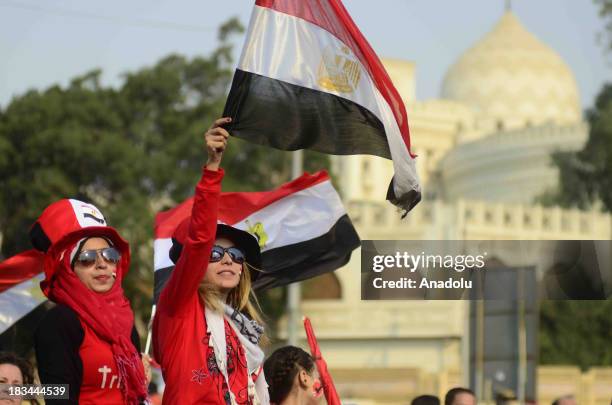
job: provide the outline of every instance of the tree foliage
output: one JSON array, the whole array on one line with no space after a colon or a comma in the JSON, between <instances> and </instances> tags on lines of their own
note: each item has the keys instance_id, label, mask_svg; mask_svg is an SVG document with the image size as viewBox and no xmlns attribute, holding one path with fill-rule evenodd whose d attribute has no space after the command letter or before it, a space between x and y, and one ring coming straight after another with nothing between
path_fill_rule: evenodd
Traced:
<instances>
[{"instance_id":1,"label":"tree foliage","mask_svg":"<svg viewBox=\"0 0 612 405\"><path fill-rule=\"evenodd\" d=\"M612 51L612 0L594 0L595 4L599 7L599 16L603 19L605 24L604 29L605 30L602 34L602 41L607 50Z\"/></svg>"},{"instance_id":2,"label":"tree foliage","mask_svg":"<svg viewBox=\"0 0 612 405\"><path fill-rule=\"evenodd\" d=\"M588 140L583 150L576 152L560 152L553 155L553 164L559 169L560 177L559 187L555 190L549 190L537 199L537 202L547 205L560 205L564 207L577 207L583 209L589 208L597 201L601 201L605 211L612 212L612 84L606 82L596 99L594 107L587 111L587 120L590 125L590 131ZM612 52L612 0L594 0L600 15L605 24L601 37L606 53Z\"/></svg>"},{"instance_id":3,"label":"tree foliage","mask_svg":"<svg viewBox=\"0 0 612 405\"><path fill-rule=\"evenodd\" d=\"M214 119L220 117L233 72L231 35L244 29L236 18L219 27L219 47L209 55L188 59L179 55L166 56L154 66L127 73L118 89L101 85L101 70L95 70L73 79L68 87L53 86L43 91L33 90L14 98L0 114L0 226L2 232L2 254L6 257L29 248L28 228L47 205L60 198L75 198L93 202L130 243L132 252L132 265L124 286L136 312L137 324L142 329L149 317L152 292L152 243L154 215L191 195L205 160L203 134ZM248 191L269 189L289 180L291 168L290 154L255 145L233 138L222 163L227 172L224 182L224 191ZM325 155L307 152L304 157L306 170L318 170L329 166Z\"/></svg>"},{"instance_id":4,"label":"tree foliage","mask_svg":"<svg viewBox=\"0 0 612 405\"><path fill-rule=\"evenodd\" d=\"M590 133L586 144L582 150L577 152L566 152L558 153L553 156L553 162L558 167L560 176L559 191L544 198L548 201L566 207L576 207L584 209L591 207L595 201L600 201L606 211L612 212L612 83L607 83L603 88L596 99L595 106L587 112L587 119L590 126Z\"/></svg>"},{"instance_id":5,"label":"tree foliage","mask_svg":"<svg viewBox=\"0 0 612 405\"><path fill-rule=\"evenodd\" d=\"M578 365L584 370L594 366L612 366L612 307L612 300L605 301L545 301L541 303L540 314L540 332L539 336L540 348L540 363L555 365Z\"/></svg>"}]
</instances>

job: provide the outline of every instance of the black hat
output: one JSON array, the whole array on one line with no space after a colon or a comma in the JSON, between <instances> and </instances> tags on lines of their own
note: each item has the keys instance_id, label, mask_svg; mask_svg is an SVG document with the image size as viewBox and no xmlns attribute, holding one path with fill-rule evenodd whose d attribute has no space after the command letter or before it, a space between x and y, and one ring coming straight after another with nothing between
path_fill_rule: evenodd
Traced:
<instances>
[{"instance_id":1,"label":"black hat","mask_svg":"<svg viewBox=\"0 0 612 405\"><path fill-rule=\"evenodd\" d=\"M259 271L253 271L250 266L261 269L261 253L259 244L257 238L248 232L233 227L225 224L217 224L216 234L216 238L224 237L233 242L233 244L244 252L249 268L252 282L259 276ZM187 233L189 228L190 218L186 218L176 229L172 238L172 245L169 252L169 257L175 264L178 262Z\"/></svg>"}]
</instances>

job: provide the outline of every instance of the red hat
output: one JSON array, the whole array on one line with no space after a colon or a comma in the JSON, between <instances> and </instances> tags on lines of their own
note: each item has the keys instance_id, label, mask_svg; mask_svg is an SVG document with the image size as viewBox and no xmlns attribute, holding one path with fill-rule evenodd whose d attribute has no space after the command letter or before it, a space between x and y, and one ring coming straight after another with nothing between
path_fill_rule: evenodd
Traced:
<instances>
[{"instance_id":1,"label":"red hat","mask_svg":"<svg viewBox=\"0 0 612 405\"><path fill-rule=\"evenodd\" d=\"M91 204L73 199L63 199L53 203L46 208L30 229L30 237L33 247L42 252L47 253L51 247L61 250L69 247L83 238L98 236L109 239L116 248L121 252L123 264L121 274L117 275L121 280L129 268L129 244L118 233L114 228L107 226L104 217L98 208ZM46 283L52 279L56 270L55 266L45 266Z\"/></svg>"},{"instance_id":2,"label":"red hat","mask_svg":"<svg viewBox=\"0 0 612 405\"><path fill-rule=\"evenodd\" d=\"M99 209L92 204L73 199L62 199L51 204L45 209L37 220L30 229L30 237L33 247L42 252L46 252L51 246L67 235L85 228L91 228L92 231L100 231L104 236L108 236L113 242L123 240L113 228L107 226L105 219Z\"/></svg>"}]
</instances>

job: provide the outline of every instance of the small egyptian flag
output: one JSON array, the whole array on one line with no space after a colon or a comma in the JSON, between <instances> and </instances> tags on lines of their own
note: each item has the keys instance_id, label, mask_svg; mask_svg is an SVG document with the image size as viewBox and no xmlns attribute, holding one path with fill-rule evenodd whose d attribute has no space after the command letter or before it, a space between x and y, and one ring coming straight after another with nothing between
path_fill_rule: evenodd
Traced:
<instances>
[{"instance_id":1,"label":"small egyptian flag","mask_svg":"<svg viewBox=\"0 0 612 405\"><path fill-rule=\"evenodd\" d=\"M221 194L219 205L218 221L253 234L258 239L262 254L262 270L254 284L256 291L280 286L314 277L338 269L349 261L352 251L360 245L360 240L328 175L324 170L311 175L306 174L272 191L260 192L230 192ZM193 197L174 208L157 214L155 221L154 259L155 303L174 267L169 255L175 228L192 213Z\"/></svg>"},{"instance_id":2,"label":"small egyptian flag","mask_svg":"<svg viewBox=\"0 0 612 405\"><path fill-rule=\"evenodd\" d=\"M47 300L40 289L39 284L44 278L43 268L44 254L34 249L13 256L0 263L0 334L1 334Z\"/></svg>"},{"instance_id":3,"label":"small egyptian flag","mask_svg":"<svg viewBox=\"0 0 612 405\"><path fill-rule=\"evenodd\" d=\"M284 150L310 149L325 153L339 155L370 154L393 160L394 173L386 198L407 212L420 201L421 191L415 166L415 156L411 153L407 113L402 100L379 59L350 17L340 0L257 0L252 15L246 39L223 114L233 118L229 133L242 139Z\"/></svg>"}]
</instances>

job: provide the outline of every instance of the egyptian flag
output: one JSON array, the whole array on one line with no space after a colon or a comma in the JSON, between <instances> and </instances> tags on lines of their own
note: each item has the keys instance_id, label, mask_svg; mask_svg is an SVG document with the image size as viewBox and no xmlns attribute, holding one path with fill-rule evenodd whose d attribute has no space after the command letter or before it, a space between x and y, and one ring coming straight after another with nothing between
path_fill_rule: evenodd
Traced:
<instances>
[{"instance_id":1,"label":"egyptian flag","mask_svg":"<svg viewBox=\"0 0 612 405\"><path fill-rule=\"evenodd\" d=\"M331 375L328 370L326 361L324 359L321 352L320 347L313 329L310 319L306 317L303 317L303 322L308 343L311 351L311 355L315 362L326 400L328 405L341 405L341 402L332 379Z\"/></svg>"},{"instance_id":2,"label":"egyptian flag","mask_svg":"<svg viewBox=\"0 0 612 405\"><path fill-rule=\"evenodd\" d=\"M14 256L0 263L0 335L47 300L40 289L39 284L44 278L43 268L44 254L36 250L32 249Z\"/></svg>"},{"instance_id":3,"label":"egyptian flag","mask_svg":"<svg viewBox=\"0 0 612 405\"><path fill-rule=\"evenodd\" d=\"M415 156L411 153L407 113L401 98L380 61L349 15L340 0L256 0L245 42L225 108L224 115L234 118L229 128L231 134L252 142L284 150L310 149L325 153L339 155L368 154L392 159L395 172L387 193L387 199L407 212L420 201L421 192L415 167Z\"/></svg>"},{"instance_id":4,"label":"egyptian flag","mask_svg":"<svg viewBox=\"0 0 612 405\"><path fill-rule=\"evenodd\" d=\"M321 171L311 175L306 174L272 191L262 192L233 192L221 194L219 206L218 221L249 232L258 239L262 252L263 271L254 284L256 291L284 285L336 270L348 262L352 251L360 245L360 240L327 173ZM173 209L159 213L155 220L154 264L155 274L155 303L174 266L169 257L169 251L172 244L171 238L175 228L192 213L193 197Z\"/></svg>"}]
</instances>

